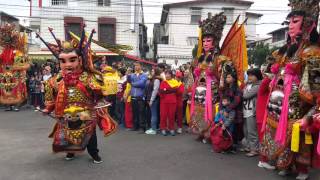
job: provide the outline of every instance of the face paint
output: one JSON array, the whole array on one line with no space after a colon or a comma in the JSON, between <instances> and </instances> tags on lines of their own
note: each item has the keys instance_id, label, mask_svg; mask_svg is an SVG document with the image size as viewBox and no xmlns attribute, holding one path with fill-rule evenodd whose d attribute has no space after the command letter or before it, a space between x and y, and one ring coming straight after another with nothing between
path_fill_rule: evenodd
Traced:
<instances>
[{"instance_id":1,"label":"face paint","mask_svg":"<svg viewBox=\"0 0 320 180\"><path fill-rule=\"evenodd\" d=\"M295 40L297 36L301 34L302 33L301 28L303 21L303 16L293 16L290 18L289 29L288 33L291 39L291 40Z\"/></svg>"},{"instance_id":2,"label":"face paint","mask_svg":"<svg viewBox=\"0 0 320 180\"><path fill-rule=\"evenodd\" d=\"M214 41L212 37L204 37L203 42L203 48L205 52L206 53L213 49L214 47Z\"/></svg>"}]
</instances>

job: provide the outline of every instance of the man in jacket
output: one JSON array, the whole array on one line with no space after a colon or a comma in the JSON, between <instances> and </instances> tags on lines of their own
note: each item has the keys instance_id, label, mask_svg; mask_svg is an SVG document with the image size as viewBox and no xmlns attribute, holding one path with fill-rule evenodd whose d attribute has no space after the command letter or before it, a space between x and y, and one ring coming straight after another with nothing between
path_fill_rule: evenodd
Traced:
<instances>
[{"instance_id":1,"label":"man in jacket","mask_svg":"<svg viewBox=\"0 0 320 180\"><path fill-rule=\"evenodd\" d=\"M143 98L144 96L144 90L146 85L147 79L147 75L143 73L140 62L139 64L137 61L134 65L135 69L135 73L128 76L128 83L130 83L132 87L131 88L131 92L130 92L132 103L133 116L134 128L133 130L137 131L141 129L142 129L144 133L146 131L145 110L145 103Z\"/></svg>"}]
</instances>

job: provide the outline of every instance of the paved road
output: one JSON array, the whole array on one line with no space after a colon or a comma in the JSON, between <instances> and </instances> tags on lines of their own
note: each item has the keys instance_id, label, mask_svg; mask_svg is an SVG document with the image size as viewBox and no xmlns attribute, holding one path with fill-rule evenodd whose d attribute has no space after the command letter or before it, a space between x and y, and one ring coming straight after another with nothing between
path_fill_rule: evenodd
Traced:
<instances>
[{"instance_id":1,"label":"paved road","mask_svg":"<svg viewBox=\"0 0 320 180\"><path fill-rule=\"evenodd\" d=\"M99 146L104 163L99 165L95 165L91 163L89 156L85 153L73 161L67 162L63 160L64 154L52 154L51 149L51 140L47 136L53 124L52 120L30 110L23 110L19 112L3 112L0 108L0 180L85 180L89 179L96 180L102 179L115 180L219 180L245 180L249 179L256 180L281 180L285 179L277 176L275 172L271 172L257 167L257 159L253 158L247 158L242 155L226 155L210 153L210 147L195 141L190 135L186 135L173 137L149 136L121 130L114 135L108 138L103 138L100 132L98 136ZM312 179L320 180L320 172L312 172ZM289 179L295 179L291 177Z\"/></svg>"}]
</instances>

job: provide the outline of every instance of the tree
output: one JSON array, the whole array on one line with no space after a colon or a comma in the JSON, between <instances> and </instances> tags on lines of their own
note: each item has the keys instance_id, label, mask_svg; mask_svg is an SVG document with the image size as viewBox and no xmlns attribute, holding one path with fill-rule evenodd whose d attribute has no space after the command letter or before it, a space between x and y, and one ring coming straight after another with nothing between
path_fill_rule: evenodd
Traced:
<instances>
[{"instance_id":1,"label":"tree","mask_svg":"<svg viewBox=\"0 0 320 180\"><path fill-rule=\"evenodd\" d=\"M255 46L255 47L249 50L248 51L248 56L249 64L254 64L258 66L261 66L266 61L266 57L272 53L274 49L273 48L271 49L269 48L269 44L259 43Z\"/></svg>"},{"instance_id":2,"label":"tree","mask_svg":"<svg viewBox=\"0 0 320 180\"><path fill-rule=\"evenodd\" d=\"M192 52L193 59L195 59L197 55L198 48L198 44L196 44L193 49Z\"/></svg>"}]
</instances>

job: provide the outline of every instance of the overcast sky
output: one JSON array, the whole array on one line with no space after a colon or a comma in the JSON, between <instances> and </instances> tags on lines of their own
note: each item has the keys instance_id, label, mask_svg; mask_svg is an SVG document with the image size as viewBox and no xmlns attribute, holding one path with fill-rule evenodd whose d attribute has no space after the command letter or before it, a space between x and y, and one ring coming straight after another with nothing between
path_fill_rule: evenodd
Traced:
<instances>
[{"instance_id":1,"label":"overcast sky","mask_svg":"<svg viewBox=\"0 0 320 180\"><path fill-rule=\"evenodd\" d=\"M288 0L250 0L254 2L251 8L250 8L252 12L256 12L264 15L258 23L262 25L257 25L257 33L260 35L264 35L271 31L281 27L280 23L284 21L287 14L288 6ZM162 7L162 4L178 2L187 1L190 0L143 0L144 5L145 5L144 9L145 13L145 23L155 23L160 21ZM28 6L29 2L26 0L0 0L0 8L4 11L13 15L24 16L29 16L29 11L28 7L21 7L21 5ZM153 25L148 25L149 29L148 33L149 37L152 35L152 31ZM5 4L20 5L20 7L4 6ZM123 3L129 0L122 0ZM267 24L269 23L277 23L275 24ZM276 10L274 11L268 11L270 10ZM117 1L121 1L121 0L117 0Z\"/></svg>"}]
</instances>

